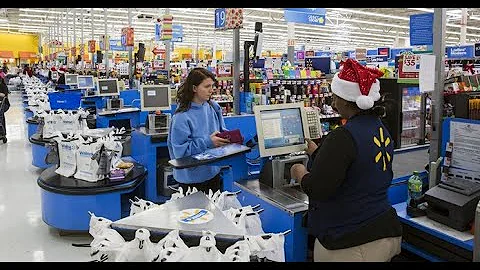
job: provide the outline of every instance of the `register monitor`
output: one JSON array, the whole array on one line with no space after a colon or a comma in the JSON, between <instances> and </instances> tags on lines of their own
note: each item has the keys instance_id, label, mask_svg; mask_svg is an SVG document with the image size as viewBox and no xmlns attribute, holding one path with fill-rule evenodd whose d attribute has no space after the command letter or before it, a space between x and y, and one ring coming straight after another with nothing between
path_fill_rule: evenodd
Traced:
<instances>
[{"instance_id":1,"label":"register monitor","mask_svg":"<svg viewBox=\"0 0 480 270\"><path fill-rule=\"evenodd\" d=\"M78 74L65 74L65 85L67 85L74 86L74 87L78 85Z\"/></svg>"},{"instance_id":2,"label":"register monitor","mask_svg":"<svg viewBox=\"0 0 480 270\"><path fill-rule=\"evenodd\" d=\"M51 80L55 81L56 82L58 80L59 76L57 71L52 71L51 74Z\"/></svg>"},{"instance_id":3,"label":"register monitor","mask_svg":"<svg viewBox=\"0 0 480 270\"><path fill-rule=\"evenodd\" d=\"M287 104L264 105L254 106L254 110L257 132L259 149L261 157L284 155L296 152L304 151L306 146L305 139L308 135L308 128L306 112L303 107L303 103L289 103Z\"/></svg>"},{"instance_id":4,"label":"register monitor","mask_svg":"<svg viewBox=\"0 0 480 270\"><path fill-rule=\"evenodd\" d=\"M286 155L296 152L304 151L306 147L305 140L307 136L308 125L306 112L303 107L303 103L292 103L288 104L284 104L255 106L254 109L260 156L265 157L273 156L273 158L268 160L264 164L260 174L259 181L264 184L276 189L281 188L298 188L299 184L291 180L290 169L294 164L300 164L307 165L308 159L308 155Z\"/></svg>"},{"instance_id":5,"label":"register monitor","mask_svg":"<svg viewBox=\"0 0 480 270\"><path fill-rule=\"evenodd\" d=\"M102 96L118 96L119 94L118 81L115 77L115 79L98 79L97 84L97 95Z\"/></svg>"},{"instance_id":6,"label":"register monitor","mask_svg":"<svg viewBox=\"0 0 480 270\"><path fill-rule=\"evenodd\" d=\"M171 100L170 85L159 84L161 85L143 85L140 87L141 109L143 111L153 112L157 111L166 110L170 110L171 104ZM164 130L168 128L169 124L169 115L165 114L152 114L154 113L148 115L146 123L147 128L152 129L162 129Z\"/></svg>"},{"instance_id":7,"label":"register monitor","mask_svg":"<svg viewBox=\"0 0 480 270\"><path fill-rule=\"evenodd\" d=\"M79 77L78 75L78 88L83 89L95 89L94 80L93 76L89 75L89 76L80 75Z\"/></svg>"}]
</instances>

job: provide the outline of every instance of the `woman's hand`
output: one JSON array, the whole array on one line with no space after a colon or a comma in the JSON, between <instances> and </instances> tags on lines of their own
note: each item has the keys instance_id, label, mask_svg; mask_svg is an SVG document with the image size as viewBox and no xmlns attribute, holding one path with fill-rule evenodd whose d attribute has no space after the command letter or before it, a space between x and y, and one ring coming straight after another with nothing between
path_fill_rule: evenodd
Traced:
<instances>
[{"instance_id":1,"label":"woman's hand","mask_svg":"<svg viewBox=\"0 0 480 270\"><path fill-rule=\"evenodd\" d=\"M210 135L210 137L212 141L214 146L217 147L223 146L229 143L231 142L227 139L221 138L215 135L221 132L216 131Z\"/></svg>"},{"instance_id":2,"label":"woman's hand","mask_svg":"<svg viewBox=\"0 0 480 270\"><path fill-rule=\"evenodd\" d=\"M307 149L305 150L310 157L313 153L318 147L315 142L314 142L310 139L309 138L305 138L305 139L307 142Z\"/></svg>"},{"instance_id":3,"label":"woman's hand","mask_svg":"<svg viewBox=\"0 0 480 270\"><path fill-rule=\"evenodd\" d=\"M297 183L301 183L301 181L304 175L308 173L308 172L304 165L302 164L295 164L291 167L290 172L290 174L292 179L296 180Z\"/></svg>"}]
</instances>

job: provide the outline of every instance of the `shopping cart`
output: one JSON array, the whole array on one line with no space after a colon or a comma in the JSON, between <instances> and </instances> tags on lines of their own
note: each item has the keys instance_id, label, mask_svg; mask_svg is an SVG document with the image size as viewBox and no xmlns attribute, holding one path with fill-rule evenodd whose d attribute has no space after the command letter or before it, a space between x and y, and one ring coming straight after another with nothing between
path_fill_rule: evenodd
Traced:
<instances>
[{"instance_id":1,"label":"shopping cart","mask_svg":"<svg viewBox=\"0 0 480 270\"><path fill-rule=\"evenodd\" d=\"M5 117L4 113L5 104L7 99L4 97L5 98L0 98L0 140L2 140L4 144L5 143L7 142L6 133Z\"/></svg>"}]
</instances>

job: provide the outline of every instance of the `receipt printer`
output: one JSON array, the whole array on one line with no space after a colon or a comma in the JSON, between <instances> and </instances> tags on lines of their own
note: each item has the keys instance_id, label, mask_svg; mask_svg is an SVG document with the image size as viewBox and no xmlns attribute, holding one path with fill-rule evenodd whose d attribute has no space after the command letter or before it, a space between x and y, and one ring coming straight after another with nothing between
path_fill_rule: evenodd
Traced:
<instances>
[{"instance_id":1,"label":"receipt printer","mask_svg":"<svg viewBox=\"0 0 480 270\"><path fill-rule=\"evenodd\" d=\"M444 184L440 184L428 190L425 194L425 199L428 204L426 211L427 217L438 222L446 225L459 231L464 231L470 229L470 224L474 219L476 206L480 198L480 191L466 192L460 192Z\"/></svg>"}]
</instances>

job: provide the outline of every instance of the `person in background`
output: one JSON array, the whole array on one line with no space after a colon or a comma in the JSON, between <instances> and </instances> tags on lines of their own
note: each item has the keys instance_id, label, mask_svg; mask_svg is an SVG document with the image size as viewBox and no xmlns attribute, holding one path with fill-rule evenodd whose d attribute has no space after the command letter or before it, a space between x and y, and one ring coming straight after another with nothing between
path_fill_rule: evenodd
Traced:
<instances>
[{"instance_id":1,"label":"person in background","mask_svg":"<svg viewBox=\"0 0 480 270\"><path fill-rule=\"evenodd\" d=\"M188 75L185 81L179 88L177 95L177 101L178 107L172 118L167 141L170 158L176 159L201 153L208 149L226 145L230 141L216 136L218 133L226 130L220 106L216 102L209 100L213 92L213 87L216 82L215 75L209 71L203 68L194 68ZM221 189L222 185L222 180L220 174L220 167L210 166L199 166L194 168L182 169L174 169L173 174L174 178L185 191L190 187L196 187L198 190L206 192L210 189L214 192Z\"/></svg>"},{"instance_id":2,"label":"person in background","mask_svg":"<svg viewBox=\"0 0 480 270\"><path fill-rule=\"evenodd\" d=\"M7 74L9 69L7 65L7 62L4 62L2 67L2 71L6 74Z\"/></svg>"},{"instance_id":3,"label":"person in background","mask_svg":"<svg viewBox=\"0 0 480 270\"><path fill-rule=\"evenodd\" d=\"M387 197L387 192L393 178L392 164L393 158L393 141L388 131L379 118L384 112L383 106L375 106L374 102L380 99L380 82L376 79L384 75L381 71L364 67L354 60L347 59L338 73L334 76L331 86L333 97L332 105L342 117L348 119L345 125L332 131L317 145L307 138L307 152L313 162L309 170L299 163L291 167L291 177L300 183L303 190L309 197L308 224L309 234L315 237L314 252L314 261L389 261L401 251L401 242L402 228L395 209L391 206Z\"/></svg>"},{"instance_id":4,"label":"person in background","mask_svg":"<svg viewBox=\"0 0 480 270\"><path fill-rule=\"evenodd\" d=\"M8 97L9 91L5 81L5 76L2 71L0 75L0 103L4 102L3 106L0 110L0 121L2 121L3 131L4 134L1 134L6 137L6 129L5 112L9 110L10 104Z\"/></svg>"}]
</instances>

